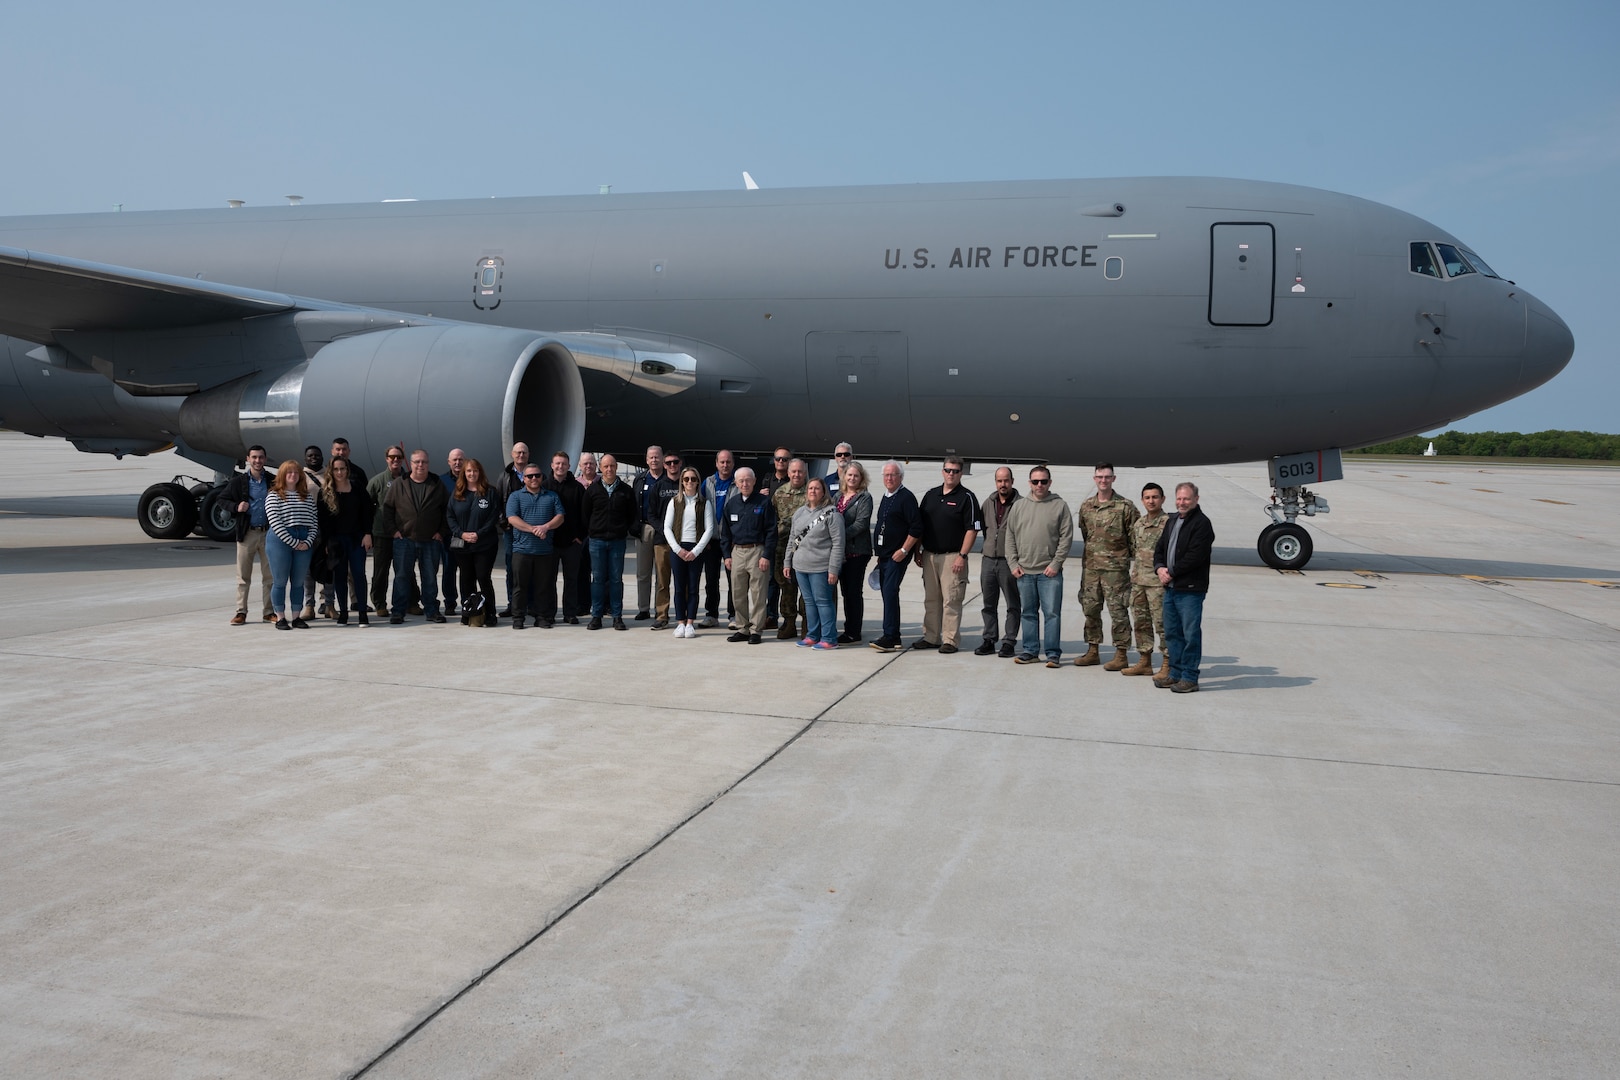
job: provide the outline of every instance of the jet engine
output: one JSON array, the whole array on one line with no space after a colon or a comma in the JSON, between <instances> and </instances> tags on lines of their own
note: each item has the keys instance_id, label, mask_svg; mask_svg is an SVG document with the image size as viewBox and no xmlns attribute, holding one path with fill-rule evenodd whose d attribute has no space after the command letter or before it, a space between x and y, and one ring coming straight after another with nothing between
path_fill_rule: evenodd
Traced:
<instances>
[{"instance_id":1,"label":"jet engine","mask_svg":"<svg viewBox=\"0 0 1620 1080\"><path fill-rule=\"evenodd\" d=\"M336 436L349 439L353 458L370 473L381 467L386 447L396 444L429 450L435 472L444 469L444 455L453 447L479 459L492 476L506 463L511 444L526 441L538 458L558 449L576 453L584 438L585 401L578 363L560 339L527 331L463 324L404 325L338 338L320 347L309 360L283 371L257 374L186 398L179 409L179 431L188 449L240 459L251 444L264 445L273 464L288 459L301 460L306 444L326 449Z\"/></svg>"}]
</instances>

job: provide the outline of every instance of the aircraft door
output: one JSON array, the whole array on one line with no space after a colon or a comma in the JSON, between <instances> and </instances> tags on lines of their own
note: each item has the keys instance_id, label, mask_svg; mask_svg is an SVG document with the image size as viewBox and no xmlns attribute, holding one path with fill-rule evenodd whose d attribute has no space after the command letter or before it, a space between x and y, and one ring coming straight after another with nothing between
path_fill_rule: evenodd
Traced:
<instances>
[{"instance_id":1,"label":"aircraft door","mask_svg":"<svg viewBox=\"0 0 1620 1080\"><path fill-rule=\"evenodd\" d=\"M1275 239L1273 226L1268 223L1215 223L1211 231L1211 264L1208 320L1213 325L1242 326L1266 326L1272 322L1274 295Z\"/></svg>"},{"instance_id":2,"label":"aircraft door","mask_svg":"<svg viewBox=\"0 0 1620 1080\"><path fill-rule=\"evenodd\" d=\"M811 332L806 336L807 385L812 425L818 438L827 442L850 437L850 432L884 430L893 433L899 446L913 439L909 394L907 335L897 332Z\"/></svg>"}]
</instances>

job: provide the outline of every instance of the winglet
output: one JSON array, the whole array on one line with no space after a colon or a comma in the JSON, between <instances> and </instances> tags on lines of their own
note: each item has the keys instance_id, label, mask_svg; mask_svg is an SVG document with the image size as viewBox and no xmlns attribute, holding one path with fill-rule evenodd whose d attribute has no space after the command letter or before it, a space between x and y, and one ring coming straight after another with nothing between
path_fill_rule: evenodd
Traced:
<instances>
[{"instance_id":1,"label":"winglet","mask_svg":"<svg viewBox=\"0 0 1620 1080\"><path fill-rule=\"evenodd\" d=\"M746 190L758 190L759 186L753 179L749 173L745 170L742 174Z\"/></svg>"}]
</instances>

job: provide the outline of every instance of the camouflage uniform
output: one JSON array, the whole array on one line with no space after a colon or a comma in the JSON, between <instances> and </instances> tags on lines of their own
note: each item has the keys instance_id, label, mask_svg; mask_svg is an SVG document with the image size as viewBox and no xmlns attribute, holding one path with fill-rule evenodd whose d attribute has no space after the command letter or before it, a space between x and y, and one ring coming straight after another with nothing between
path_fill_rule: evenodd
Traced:
<instances>
[{"instance_id":1,"label":"camouflage uniform","mask_svg":"<svg viewBox=\"0 0 1620 1080\"><path fill-rule=\"evenodd\" d=\"M1139 517L1132 529L1133 557L1130 581L1132 586L1130 606L1138 652L1145 655L1153 649L1157 634L1157 651L1167 654L1163 625L1163 588L1154 569L1154 551L1170 516L1161 510L1156 515Z\"/></svg>"},{"instance_id":2,"label":"camouflage uniform","mask_svg":"<svg viewBox=\"0 0 1620 1080\"><path fill-rule=\"evenodd\" d=\"M1101 616L1105 601L1111 616L1113 646L1119 649L1129 648L1131 634L1129 607L1131 546L1132 529L1140 515L1134 503L1116 492L1110 500L1103 502L1094 495L1082 503L1077 514L1079 533L1084 543L1082 584L1079 597L1085 617L1085 641L1091 645L1100 645L1103 641Z\"/></svg>"},{"instance_id":3,"label":"camouflage uniform","mask_svg":"<svg viewBox=\"0 0 1620 1080\"><path fill-rule=\"evenodd\" d=\"M807 486L794 488L784 482L770 494L779 525L777 543L773 568L775 583L779 588L780 606L784 626L803 614L803 607L796 580L792 574L784 574L783 569L788 544L791 534L791 523L794 512L806 503Z\"/></svg>"}]
</instances>

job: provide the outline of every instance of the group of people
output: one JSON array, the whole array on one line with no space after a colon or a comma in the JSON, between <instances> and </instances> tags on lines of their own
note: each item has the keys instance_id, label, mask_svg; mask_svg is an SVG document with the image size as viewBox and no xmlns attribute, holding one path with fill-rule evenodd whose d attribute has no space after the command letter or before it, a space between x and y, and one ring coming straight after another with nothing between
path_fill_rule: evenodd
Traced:
<instances>
[{"instance_id":1,"label":"group of people","mask_svg":"<svg viewBox=\"0 0 1620 1080\"><path fill-rule=\"evenodd\" d=\"M974 654L1061 667L1063 569L1074 540L1083 544L1080 598L1087 649L1072 664L1153 677L1153 684L1182 693L1197 691L1201 655L1201 616L1215 534L1190 481L1176 486L1172 515L1158 483L1141 490L1142 508L1114 490L1115 469L1106 462L1095 467L1096 492L1073 511L1051 488L1051 470L1035 465L1022 496L1010 467L995 471L995 491L984 504L962 484L964 462L952 454L943 461L941 483L917 498L905 484L905 466L894 459L882 464L878 491L848 442L835 447L833 473L810 478L807 461L778 446L768 470L739 467L731 450L718 452L711 475L658 446L647 447L644 471L633 481L620 480L615 456L557 452L542 466L520 442L497 476L455 449L443 474L432 474L427 451L389 447L383 471L369 481L338 438L325 465L319 446L267 473L265 449L253 446L227 493L238 512L237 626L246 622L253 561L266 562L262 618L280 629L305 628L315 615L317 581L324 590L320 612L345 625L352 602L362 626L373 611L398 626L413 614L441 624L460 607L464 625L553 628L557 622L626 630L624 563L634 545L637 620L685 639L719 623L722 580L731 642L760 644L768 633L818 651L863 641L865 583L882 597L881 633L869 646L883 652L901 651L900 587L913 563L924 576L924 609L914 650L959 651L970 553L981 540L982 639ZM492 574L502 546L506 549L505 604L498 612ZM1102 662L1104 608L1110 616L1113 658ZM374 556L368 594L366 553Z\"/></svg>"}]
</instances>

